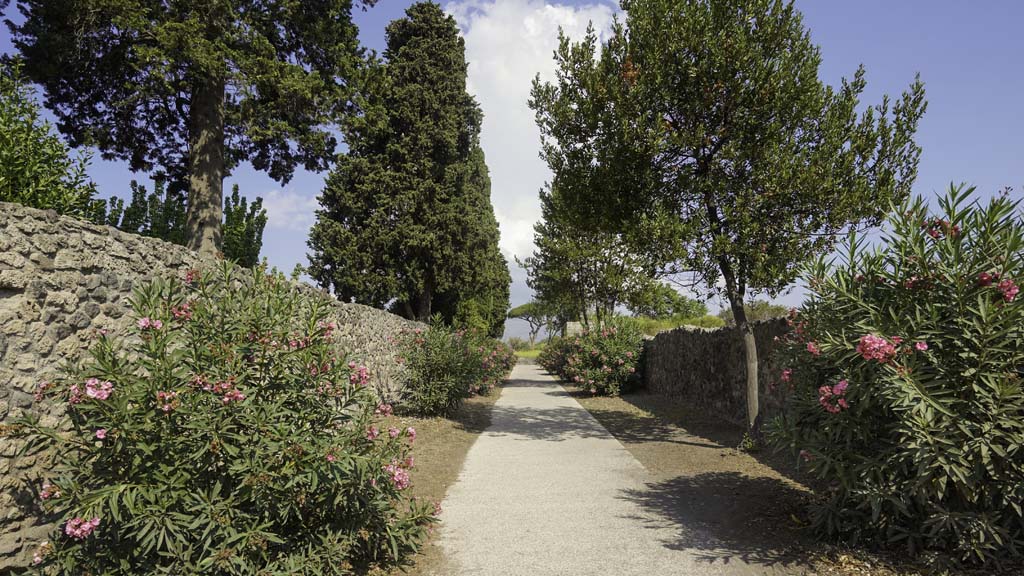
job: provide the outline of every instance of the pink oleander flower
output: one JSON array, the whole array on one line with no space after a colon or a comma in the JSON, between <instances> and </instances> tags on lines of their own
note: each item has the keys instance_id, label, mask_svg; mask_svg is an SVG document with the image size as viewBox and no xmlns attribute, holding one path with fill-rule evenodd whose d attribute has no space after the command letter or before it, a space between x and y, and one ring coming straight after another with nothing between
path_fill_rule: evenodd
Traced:
<instances>
[{"instance_id":1,"label":"pink oleander flower","mask_svg":"<svg viewBox=\"0 0 1024 576\"><path fill-rule=\"evenodd\" d=\"M997 284L997 289L1002 292L1004 301L1011 302L1015 299L1019 292L1019 287L1010 279L1004 279Z\"/></svg>"},{"instance_id":2,"label":"pink oleander flower","mask_svg":"<svg viewBox=\"0 0 1024 576\"><path fill-rule=\"evenodd\" d=\"M140 330L160 330L163 326L162 321L158 320L151 319L148 317L143 317L138 320L137 324Z\"/></svg>"},{"instance_id":3,"label":"pink oleander flower","mask_svg":"<svg viewBox=\"0 0 1024 576\"><path fill-rule=\"evenodd\" d=\"M107 400L113 391L114 385L108 381L101 382L96 378L91 378L86 381L85 388L85 394L87 397L99 400Z\"/></svg>"},{"instance_id":4,"label":"pink oleander flower","mask_svg":"<svg viewBox=\"0 0 1024 576\"><path fill-rule=\"evenodd\" d=\"M926 341L919 341L914 344L914 348L918 351L924 351L928 350L929 347Z\"/></svg>"},{"instance_id":5,"label":"pink oleander flower","mask_svg":"<svg viewBox=\"0 0 1024 576\"><path fill-rule=\"evenodd\" d=\"M407 468L411 469L412 468L414 467L415 461L413 454L406 457L406 458L403 465Z\"/></svg>"},{"instance_id":6,"label":"pink oleander flower","mask_svg":"<svg viewBox=\"0 0 1024 576\"><path fill-rule=\"evenodd\" d=\"M70 404L76 404L80 403L83 399L83 394L81 389L78 384L72 384L69 389L69 400L68 400Z\"/></svg>"},{"instance_id":7,"label":"pink oleander flower","mask_svg":"<svg viewBox=\"0 0 1024 576\"><path fill-rule=\"evenodd\" d=\"M386 416L390 416L393 412L393 408L390 404L384 403L380 403L377 407L374 414Z\"/></svg>"},{"instance_id":8,"label":"pink oleander flower","mask_svg":"<svg viewBox=\"0 0 1024 576\"><path fill-rule=\"evenodd\" d=\"M814 457L808 450L804 449L799 452L800 458L806 462L813 461Z\"/></svg>"},{"instance_id":9,"label":"pink oleander flower","mask_svg":"<svg viewBox=\"0 0 1024 576\"><path fill-rule=\"evenodd\" d=\"M99 518L95 517L90 520L86 520L80 517L75 517L68 521L65 527L65 533L70 537L81 540L85 538L97 528L100 522Z\"/></svg>"},{"instance_id":10,"label":"pink oleander flower","mask_svg":"<svg viewBox=\"0 0 1024 576\"><path fill-rule=\"evenodd\" d=\"M33 396L35 402L41 402L45 397L47 392L55 386L52 382L44 382L39 384Z\"/></svg>"},{"instance_id":11,"label":"pink oleander flower","mask_svg":"<svg viewBox=\"0 0 1024 576\"><path fill-rule=\"evenodd\" d=\"M819 404L828 412L834 414L849 408L848 402L844 397L848 387L848 381L844 379L832 386L824 385L819 388Z\"/></svg>"},{"instance_id":12,"label":"pink oleander flower","mask_svg":"<svg viewBox=\"0 0 1024 576\"><path fill-rule=\"evenodd\" d=\"M790 382L792 376L793 370L790 368L785 368L781 374L781 378L783 382Z\"/></svg>"},{"instance_id":13,"label":"pink oleander flower","mask_svg":"<svg viewBox=\"0 0 1024 576\"><path fill-rule=\"evenodd\" d=\"M222 404L226 405L235 402L239 402L245 399L247 397L241 391L235 388L232 388L224 393L222 397Z\"/></svg>"},{"instance_id":14,"label":"pink oleander flower","mask_svg":"<svg viewBox=\"0 0 1024 576\"><path fill-rule=\"evenodd\" d=\"M351 362L350 366L354 371L349 376L350 384L361 387L369 384L370 378L368 368L364 366L353 367Z\"/></svg>"},{"instance_id":15,"label":"pink oleander flower","mask_svg":"<svg viewBox=\"0 0 1024 576\"><path fill-rule=\"evenodd\" d=\"M107 429L103 428L102 428L95 430L95 438L101 440L105 439L107 434Z\"/></svg>"},{"instance_id":16,"label":"pink oleander flower","mask_svg":"<svg viewBox=\"0 0 1024 576\"><path fill-rule=\"evenodd\" d=\"M815 356L819 356L821 352L815 341L809 341L806 346L808 352Z\"/></svg>"},{"instance_id":17,"label":"pink oleander flower","mask_svg":"<svg viewBox=\"0 0 1024 576\"><path fill-rule=\"evenodd\" d=\"M398 463L394 463L384 466L384 470L390 474L392 482L398 490L402 490L406 488L410 485L410 477L407 470Z\"/></svg>"},{"instance_id":18,"label":"pink oleander flower","mask_svg":"<svg viewBox=\"0 0 1024 576\"><path fill-rule=\"evenodd\" d=\"M44 559L51 551L52 547L48 542L44 541L38 546L37 550L33 553L32 564L34 565L38 565L42 563Z\"/></svg>"},{"instance_id":19,"label":"pink oleander flower","mask_svg":"<svg viewBox=\"0 0 1024 576\"><path fill-rule=\"evenodd\" d=\"M337 458L336 457L336 456L330 453L329 452L326 456L326 460L329 462L335 462Z\"/></svg>"},{"instance_id":20,"label":"pink oleander flower","mask_svg":"<svg viewBox=\"0 0 1024 576\"><path fill-rule=\"evenodd\" d=\"M388 432L390 438L397 438L400 433L399 429L395 427L389 427Z\"/></svg>"},{"instance_id":21,"label":"pink oleander flower","mask_svg":"<svg viewBox=\"0 0 1024 576\"><path fill-rule=\"evenodd\" d=\"M176 320L180 320L187 321L192 319L191 303L187 302L179 306L172 307L171 311L172 315Z\"/></svg>"},{"instance_id":22,"label":"pink oleander flower","mask_svg":"<svg viewBox=\"0 0 1024 576\"><path fill-rule=\"evenodd\" d=\"M993 275L987 272L981 272L978 277L978 285L982 287L987 287L992 285L994 279Z\"/></svg>"},{"instance_id":23,"label":"pink oleander flower","mask_svg":"<svg viewBox=\"0 0 1024 576\"><path fill-rule=\"evenodd\" d=\"M60 498L62 494L59 487L48 482L49 481L44 481L40 493L40 499L44 500L48 500L52 498Z\"/></svg>"},{"instance_id":24,"label":"pink oleander flower","mask_svg":"<svg viewBox=\"0 0 1024 576\"><path fill-rule=\"evenodd\" d=\"M407 427L406 429L406 433L409 439L410 443L414 442L417 434L415 428L411 427Z\"/></svg>"},{"instance_id":25,"label":"pink oleander flower","mask_svg":"<svg viewBox=\"0 0 1024 576\"><path fill-rule=\"evenodd\" d=\"M198 280L200 276L200 272L196 269L190 269L185 272L184 278L185 284L194 284Z\"/></svg>"},{"instance_id":26,"label":"pink oleander flower","mask_svg":"<svg viewBox=\"0 0 1024 576\"><path fill-rule=\"evenodd\" d=\"M889 341L882 337L871 334L862 336L855 350L866 360L875 360L881 363L886 363L892 360L896 353L894 343ZM903 340L892 339L897 344Z\"/></svg>"},{"instance_id":27,"label":"pink oleander flower","mask_svg":"<svg viewBox=\"0 0 1024 576\"><path fill-rule=\"evenodd\" d=\"M372 441L379 437L379 430L374 426L370 426L367 432L366 436L367 440Z\"/></svg>"}]
</instances>

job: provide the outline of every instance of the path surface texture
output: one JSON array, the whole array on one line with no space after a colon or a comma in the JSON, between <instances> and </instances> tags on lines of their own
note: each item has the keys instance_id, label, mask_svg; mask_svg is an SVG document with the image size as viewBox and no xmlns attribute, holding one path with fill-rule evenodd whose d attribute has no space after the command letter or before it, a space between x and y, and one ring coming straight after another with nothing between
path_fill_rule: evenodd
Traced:
<instances>
[{"instance_id":1,"label":"path surface texture","mask_svg":"<svg viewBox=\"0 0 1024 576\"><path fill-rule=\"evenodd\" d=\"M792 574L788 569L753 558L718 541L697 522L688 527L686 518L664 517L645 495L651 490L652 477L634 457L550 377L534 365L519 364L494 408L491 425L471 448L457 482L451 487L443 504L441 542L449 562L447 573L469 576L521 575L526 576L571 575L619 576Z\"/></svg>"}]
</instances>

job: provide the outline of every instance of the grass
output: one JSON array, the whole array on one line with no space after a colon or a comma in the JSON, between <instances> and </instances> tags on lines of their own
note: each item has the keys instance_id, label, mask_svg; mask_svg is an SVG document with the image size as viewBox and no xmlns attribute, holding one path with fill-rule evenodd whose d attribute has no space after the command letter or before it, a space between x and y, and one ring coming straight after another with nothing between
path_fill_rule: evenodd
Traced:
<instances>
[{"instance_id":1,"label":"grass","mask_svg":"<svg viewBox=\"0 0 1024 576\"><path fill-rule=\"evenodd\" d=\"M515 355L519 358L528 359L536 359L541 352L542 348L538 348L534 349L530 349L526 350L515 351Z\"/></svg>"},{"instance_id":2,"label":"grass","mask_svg":"<svg viewBox=\"0 0 1024 576\"><path fill-rule=\"evenodd\" d=\"M807 506L816 496L811 487L822 488L795 468L795 460L767 449L752 455L738 450L744 430L699 410L644 391L615 398L597 397L570 389L574 397L640 461L653 477L647 492L639 497L642 505L682 527L696 527L713 536L733 553L769 564L777 563L792 568L792 573L836 576L991 575L1024 574L1019 565L1000 572L989 569L973 571L944 569L937 557L929 566L924 560L912 561L903 556L828 544L816 540L806 515ZM693 545L684 535L680 544Z\"/></svg>"},{"instance_id":3,"label":"grass","mask_svg":"<svg viewBox=\"0 0 1024 576\"><path fill-rule=\"evenodd\" d=\"M452 418L419 418L404 416L395 416L385 419L384 426L415 427L417 435L412 454L415 458L415 466L411 473L411 496L439 503L444 499L447 490L455 481L470 448L482 431L489 426L492 407L500 395L502 388L497 386L488 396L478 396L468 399ZM433 534L413 560L414 564L404 571L395 570L394 575L425 576L446 574L444 557L435 530ZM443 523L444 514L442 510L441 519Z\"/></svg>"}]
</instances>

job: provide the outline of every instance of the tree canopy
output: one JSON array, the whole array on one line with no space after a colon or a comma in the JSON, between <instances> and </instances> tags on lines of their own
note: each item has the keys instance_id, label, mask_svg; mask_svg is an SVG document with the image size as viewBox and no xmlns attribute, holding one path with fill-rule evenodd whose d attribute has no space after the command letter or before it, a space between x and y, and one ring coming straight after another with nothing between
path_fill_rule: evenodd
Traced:
<instances>
[{"instance_id":1,"label":"tree canopy","mask_svg":"<svg viewBox=\"0 0 1024 576\"><path fill-rule=\"evenodd\" d=\"M683 246L672 263L710 293L721 293L729 302L746 345L749 425L756 431L758 420L757 349L742 306L747 295L777 293L793 280L800 264L832 247L837 235L850 228L875 225L890 206L906 197L915 178L920 151L913 138L925 106L923 84L917 79L895 103L885 96L877 106L863 106L859 99L866 85L863 67L834 89L818 79L821 56L792 3L779 0L628 0L622 4L627 14L597 55L589 38L555 56L561 73L557 82L540 87L557 106L543 105L538 112L539 125L556 125L560 110L591 107L608 95L596 114L602 120L580 126L570 142L589 142L590 149L620 151L619 142L630 141L637 156L624 166L643 165L642 169L617 171L634 186L562 187L566 205L575 208L590 226L623 234L635 249L651 253L664 252L664 243L658 235L637 233L650 222L657 222ZM544 136L569 159L588 147L562 145L558 131ZM617 166L622 154L611 154L608 161L597 157L597 165Z\"/></svg>"},{"instance_id":2,"label":"tree canopy","mask_svg":"<svg viewBox=\"0 0 1024 576\"><path fill-rule=\"evenodd\" d=\"M498 248L498 229L490 199L490 180L479 138L482 114L475 100L466 91L465 47L454 20L433 3L423 2L412 5L404 17L387 26L387 49L356 101L363 112L343 128L349 151L339 156L321 195L317 221L310 235L310 273L322 286L332 288L339 298L390 309L406 317L426 321L436 312L452 323L479 327L500 335L507 307L510 278L505 259Z\"/></svg>"},{"instance_id":3,"label":"tree canopy","mask_svg":"<svg viewBox=\"0 0 1024 576\"><path fill-rule=\"evenodd\" d=\"M220 249L224 176L242 160L286 183L298 165L310 170L326 170L337 143L330 126L349 105L352 80L357 77L364 58L351 17L353 0L269 1L226 0L221 2L118 0L95 2L91 0L22 0L17 3L25 19L19 25L8 20L13 42L24 58L28 75L45 89L46 104L58 118L58 126L73 146L96 146L105 158L126 160L134 171L161 168L172 181L188 182L189 191L186 236L189 247L212 254ZM374 0L362 0L361 6L373 5Z\"/></svg>"}]
</instances>

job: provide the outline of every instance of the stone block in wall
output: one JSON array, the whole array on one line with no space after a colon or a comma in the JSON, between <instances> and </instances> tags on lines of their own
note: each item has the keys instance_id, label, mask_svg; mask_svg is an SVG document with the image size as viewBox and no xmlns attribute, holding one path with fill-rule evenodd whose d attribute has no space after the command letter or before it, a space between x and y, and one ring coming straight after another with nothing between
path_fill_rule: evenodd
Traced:
<instances>
[{"instance_id":1,"label":"stone block in wall","mask_svg":"<svg viewBox=\"0 0 1024 576\"><path fill-rule=\"evenodd\" d=\"M735 328L706 329L684 327L664 332L645 342L644 382L650 391L706 408L723 418L741 425L746 424L746 357L742 337ZM777 375L772 363L772 350L775 344L775 337L784 335L789 330L783 319L753 323L759 359L760 412L764 421L779 413L784 404L786 388L771 385Z\"/></svg>"}]
</instances>

